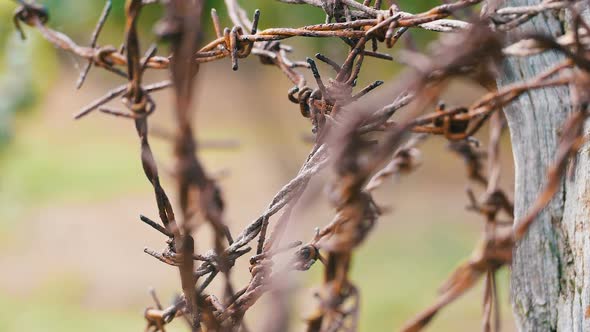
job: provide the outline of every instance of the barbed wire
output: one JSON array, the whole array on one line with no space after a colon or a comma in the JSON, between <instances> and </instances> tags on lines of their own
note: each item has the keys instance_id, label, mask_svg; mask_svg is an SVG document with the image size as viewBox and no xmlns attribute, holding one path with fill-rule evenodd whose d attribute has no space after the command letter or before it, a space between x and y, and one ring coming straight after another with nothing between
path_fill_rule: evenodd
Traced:
<instances>
[{"instance_id":1,"label":"barbed wire","mask_svg":"<svg viewBox=\"0 0 590 332\"><path fill-rule=\"evenodd\" d=\"M441 309L472 287L479 278L485 277L483 331L500 328L495 272L512 261L512 248L555 194L557 187L584 140L582 127L588 115L590 29L576 8L582 1L543 0L539 5L498 8L495 1L463 0L443 4L418 14L404 12L395 3L383 10L381 1L329 0L279 0L286 3L320 7L326 14L326 22L297 28L271 28L260 30L261 11L256 10L251 17L235 0L224 1L233 27L223 28L216 10L210 12L215 38L199 48L203 1L162 1L166 12L155 28L160 39L170 41L172 55L160 56L153 45L142 55L135 26L142 7L161 1L126 0L126 24L123 47L98 46L98 38L112 7L107 0L88 46L80 46L64 34L48 27L49 16L44 6L20 0L13 19L16 27L24 38L21 22L37 30L48 42L87 61L76 86L81 88L92 65L126 78L129 82L113 89L75 114L77 120L98 109L105 114L133 119L140 142L142 167L154 190L160 223L142 215L140 219L166 237L163 252L145 248L147 254L179 269L182 294L166 309L152 290L155 307L146 308L147 331L162 331L174 318L183 317L194 331L245 331L244 314L288 272L310 269L317 260L324 265L324 281L319 290L317 311L308 319L308 331L357 331L359 313L359 291L347 274L356 248L365 240L383 210L371 195L390 178L409 173L420 164L418 145L432 135L442 135L466 162L468 179L484 189L480 199L469 189L470 209L485 218L483 238L469 260L457 269L443 287L436 302L403 327L403 331L419 331ZM257 55L263 64L276 66L295 85L286 95L311 122L315 144L296 176L277 193L263 213L234 237L224 221L222 192L198 158L193 130L192 83L201 64L230 57L232 69L239 70L239 59ZM505 126L499 110L529 91L555 86L571 86L574 111L565 124L554 165L548 169L548 184L524 220L515 220L510 195L500 187L500 137ZM411 68L392 89L393 102L381 108L363 100L367 94L384 83L378 80L354 93L365 58L394 59L378 47L393 48L410 28L448 33L433 45L430 56L406 49L398 59ZM181 219L177 219L159 178L157 165L148 141L148 117L157 109L150 93L173 87L176 130L172 135L175 154L175 172ZM281 243L295 207L313 176L330 165L336 175L328 193L336 213L333 219L314 233L310 242ZM495 66L508 56L526 57L548 51L561 52L566 59L529 80L497 89ZM338 38L351 48L342 65L320 53L315 56L334 71L333 78L326 79L313 59L292 62L288 56L292 48L281 41L294 37ZM568 9L573 14L573 28L562 36L523 35L510 45L503 34L542 13ZM438 102L450 78L468 77L489 91L470 105L450 106L440 102L433 112L422 114ZM244 286L236 290L229 277L236 260L250 252L253 240L257 239L256 252L250 260L251 280ZM215 248L198 254L193 238L198 222L207 221L213 231ZM170 69L171 80L144 85L143 74L148 69ZM489 148L487 154L477 150L474 135L490 121ZM225 275L224 292L220 299L206 288L220 274ZM275 270L273 257L288 252L293 256L285 268ZM128 110L114 110L104 105L120 96ZM303 76L310 69L317 87L310 87ZM402 108L405 112L403 121L390 119ZM473 16L475 6L483 3L480 17ZM271 226L271 217L282 213ZM467 20L458 19L460 13L468 16ZM508 220L498 219L502 212ZM272 326L285 326L285 321Z\"/></svg>"}]
</instances>

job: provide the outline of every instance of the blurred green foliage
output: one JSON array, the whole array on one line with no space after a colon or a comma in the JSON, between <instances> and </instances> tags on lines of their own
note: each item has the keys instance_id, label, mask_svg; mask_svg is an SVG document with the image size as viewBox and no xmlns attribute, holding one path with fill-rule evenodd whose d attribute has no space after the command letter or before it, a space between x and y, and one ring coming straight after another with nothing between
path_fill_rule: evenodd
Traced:
<instances>
[{"instance_id":1,"label":"blurred green foliage","mask_svg":"<svg viewBox=\"0 0 590 332\"><path fill-rule=\"evenodd\" d=\"M3 50L0 54L0 148L5 144L10 136L14 120L13 116L15 112L33 107L51 83L51 79L56 76L56 56L52 46L50 45L37 34L28 37L27 43L23 43L15 32L11 24L0 24L0 44ZM13 9L4 2L0 7L0 22L12 22L11 14Z\"/></svg>"},{"instance_id":2,"label":"blurred green foliage","mask_svg":"<svg viewBox=\"0 0 590 332\"><path fill-rule=\"evenodd\" d=\"M284 26L297 26L309 24L314 24L324 21L325 15L321 9L306 5L285 4L277 0L270 1L266 0L239 0L240 4L248 13L252 13L256 9L260 9L262 13L261 28ZM66 30L84 33L90 30L96 22L91 18L96 18L104 5L104 1L53 0L40 1L47 6L51 15L51 21ZM423 0L419 1L409 0L397 1L403 10L409 12L418 12L426 10L441 3L436 0ZM223 22L228 25L230 21L227 17L223 0L207 0L204 15L204 22L208 23L210 8L216 8ZM142 24L146 27L151 27L153 22L159 18L162 8L158 5L144 7L142 14ZM112 13L109 24L122 25L124 21L124 0L112 0ZM206 24L209 34L213 32L210 25Z\"/></svg>"},{"instance_id":3,"label":"blurred green foliage","mask_svg":"<svg viewBox=\"0 0 590 332\"><path fill-rule=\"evenodd\" d=\"M139 164L135 154L136 150L134 145L122 144L98 128L76 128L67 130L40 128L34 125L19 129L18 134L0 155L0 163L2 171L0 178L0 237L17 224L13 221L20 219L27 210L36 207L66 202L73 203L80 203L109 198L115 193L120 194L140 191L146 187L145 179L137 171ZM74 143L69 135L77 137Z\"/></svg>"}]
</instances>

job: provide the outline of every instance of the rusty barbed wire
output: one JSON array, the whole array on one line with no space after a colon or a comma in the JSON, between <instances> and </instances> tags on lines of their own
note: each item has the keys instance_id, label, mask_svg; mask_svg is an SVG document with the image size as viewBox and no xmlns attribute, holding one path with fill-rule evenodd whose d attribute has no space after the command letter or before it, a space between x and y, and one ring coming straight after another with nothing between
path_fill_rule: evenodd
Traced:
<instances>
[{"instance_id":1,"label":"rusty barbed wire","mask_svg":"<svg viewBox=\"0 0 590 332\"><path fill-rule=\"evenodd\" d=\"M125 47L98 46L99 35L110 13L111 1L106 1L88 47L80 46L64 34L48 27L49 15L44 6L19 0L13 22L24 39L21 23L34 28L50 43L87 61L76 86L81 88L92 65L126 78L129 82L113 89L75 114L76 120L98 109L105 114L133 119L140 140L142 167L154 190L161 224L143 215L139 219L167 237L162 253L145 247L144 251L158 260L179 269L182 294L166 309L152 290L155 306L145 309L146 331L164 331L167 324L180 316L187 321L193 331L244 331L243 316L287 271L308 270L319 260L324 266L324 281L317 294L317 310L308 320L307 331L357 331L359 313L359 290L347 276L355 250L365 239L384 210L373 200L372 191L387 184L386 180L415 169L420 163L418 145L426 138L437 134L450 142L450 148L465 160L468 178L485 190L479 199L469 190L470 209L485 218L482 240L467 262L459 266L442 288L438 301L403 327L402 331L419 331L437 312L472 287L479 278L485 277L483 330L500 329L495 272L511 262L512 248L556 192L556 188L584 141L583 124L587 117L590 64L590 29L574 7L583 1L544 0L539 5L497 8L496 2L479 0L450 1L418 14L404 12L394 3L382 10L382 1L328 0L280 0L290 4L303 4L320 8L326 13L326 22L297 28L259 28L261 12L256 10L251 17L235 0L224 0L233 27L223 28L215 9L210 14L216 38L202 46L199 38L204 1L163 1L165 13L156 28L159 38L169 41L172 56L160 56L153 45L142 55L135 24L143 7L160 1L126 0ZM276 66L295 85L286 96L311 123L315 144L296 176L275 195L266 209L235 237L223 219L224 204L220 188L199 161L193 126L192 89L199 65L228 57L233 70L238 70L240 59L255 55L264 64ZM499 153L500 136L504 126L499 110L532 89L572 85L572 100L575 111L565 123L554 166L548 170L548 184L527 217L515 222L510 196L499 187L500 170ZM392 103L380 108L360 100L384 82L379 80L355 92L363 63L369 58L392 60L391 56L378 50L380 46L392 48L411 28L450 33L433 45L430 56L408 49L398 59L412 70L398 82ZM176 220L170 201L160 183L157 165L148 141L148 117L157 109L150 93L173 86L176 130L171 136L174 144L176 184L182 219ZM330 165L336 175L328 193L336 214L328 224L318 229L310 242L281 243L295 207L313 176ZM496 89L495 64L508 56L524 57L555 50L566 58L530 80ZM314 59L291 61L288 56L293 49L280 41L293 37L338 38L350 47L342 65L320 53L314 57L335 71L332 79L321 73ZM575 23L571 30L558 38L528 34L508 46L502 34L544 12L571 9ZM489 91L470 105L450 106L439 102L441 93L451 78L466 76ZM257 238L256 251L250 262L250 281L236 290L229 277L236 260L253 250L250 243ZM215 247L199 255L192 236L205 220L213 230ZM148 69L170 69L171 80L144 85L142 75ZM489 152L476 151L474 136L490 122ZM206 289L220 273L225 276L223 297L208 293ZM293 256L287 267L276 270L273 257L287 252ZM127 111L115 110L104 105L121 96ZM406 119L393 121L392 116L405 107ZM485 3L479 19L473 16L474 6ZM316 87L309 86L303 75L310 70ZM433 112L421 114L438 102ZM482 162L485 156L488 160L486 173ZM282 212L272 226L271 217ZM500 221L500 212L509 218ZM457 18L467 15L468 22Z\"/></svg>"},{"instance_id":2,"label":"rusty barbed wire","mask_svg":"<svg viewBox=\"0 0 590 332\"><path fill-rule=\"evenodd\" d=\"M505 126L499 113L494 113L490 127L489 149L487 154L476 151L469 142L455 142L451 143L451 150L458 152L466 161L468 178L486 189L481 198L476 199L474 193L469 188L468 195L470 202L468 209L482 215L485 219L484 231L481 239L468 261L460 265L439 290L440 294L436 302L403 326L402 331L407 332L414 332L419 331L428 324L437 313L444 307L472 288L481 277L485 276L483 331L491 331L491 313L495 312L494 327L498 331L500 326L499 309L497 300L496 271L502 267L510 264L514 242L512 233L513 205L505 191L499 188L500 161L499 157L500 137ZM483 163L481 159L488 156L487 176L482 175L479 166ZM498 221L498 216L503 211L511 220Z\"/></svg>"}]
</instances>

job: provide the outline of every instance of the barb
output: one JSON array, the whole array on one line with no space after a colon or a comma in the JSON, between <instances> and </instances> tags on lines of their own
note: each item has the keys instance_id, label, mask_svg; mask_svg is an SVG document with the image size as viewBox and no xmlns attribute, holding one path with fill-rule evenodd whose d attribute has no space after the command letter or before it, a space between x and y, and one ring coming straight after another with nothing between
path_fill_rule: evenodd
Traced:
<instances>
[{"instance_id":1,"label":"barb","mask_svg":"<svg viewBox=\"0 0 590 332\"><path fill-rule=\"evenodd\" d=\"M91 38L90 48L95 48L97 44L98 37L110 13L112 6L112 1L108 0L105 5ZM76 83L76 88L79 89L81 88L92 66L93 63L90 59L82 71L78 80Z\"/></svg>"}]
</instances>

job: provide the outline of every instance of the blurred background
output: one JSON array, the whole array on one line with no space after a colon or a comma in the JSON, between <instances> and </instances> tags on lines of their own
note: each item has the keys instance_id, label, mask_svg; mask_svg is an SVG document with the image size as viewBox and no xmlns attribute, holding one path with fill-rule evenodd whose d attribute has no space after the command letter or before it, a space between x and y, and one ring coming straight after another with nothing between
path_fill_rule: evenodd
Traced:
<instances>
[{"instance_id":1,"label":"blurred background","mask_svg":"<svg viewBox=\"0 0 590 332\"><path fill-rule=\"evenodd\" d=\"M139 221L139 213L157 218L152 189L141 170L138 141L131 121L96 113L75 122L71 114L124 81L94 67L81 91L74 85L84 62L50 45L35 31L25 26L27 41L21 41L12 24L13 1L0 2L0 242L0 331L139 331L144 328L143 309L153 305L147 290L154 286L163 302L168 303L179 290L178 271L142 253L145 246L160 250L164 239ZM483 223L480 217L465 211L467 182L462 160L447 151L445 139L436 136L423 146L423 164L416 172L387 184L377 194L377 203L391 207L391 212L379 219L377 227L355 255L351 277L361 290L361 331L396 331L403 323L435 300L438 288L458 264L467 259L478 241ZM238 140L238 148L200 150L200 154L209 173L219 175L227 206L227 221L235 234L264 210L273 196L296 173L311 146L302 139L310 133L310 124L285 97L291 83L274 67L264 66L254 56L241 62L239 71L233 72L227 59L201 66L195 93L196 133L199 141ZM50 26L71 36L78 44L86 45L104 3L100 1L54 0L42 1L50 11ZM307 6L282 4L277 1L240 1L248 12L261 8L260 28L301 26L325 21L321 10ZM429 331L471 331L480 329L482 284L438 314ZM322 189L309 196L293 221L292 234L299 239L309 240L315 227L328 223L333 213ZM396 97L388 94L401 67L394 62L366 58L358 87L378 79L390 82L374 92L377 99L387 102ZM321 278L321 264L316 264L309 272L298 275L292 305L294 326L298 326L314 304L311 291ZM341 40L298 38L284 42L296 48L291 58L298 61L319 51L341 62L347 51ZM98 44L120 46L124 34L123 0L113 0L113 9ZM165 188L173 196L175 183L167 174L171 164L171 147L166 140L151 138ZM465 104L485 92L467 82L454 82L444 96L448 104ZM170 91L157 92L158 109L149 122L153 129L171 130ZM161 13L160 6L146 6L141 18L143 48L153 41L152 27ZM500 273L500 292L504 326L513 331L507 287L507 272ZM503 139L504 186L513 187L508 136ZM397 1L405 12L425 11L438 1ZM255 328L265 317L265 297L247 317L248 325ZM424 50L434 34L414 30L411 35L417 47ZM225 26L231 25L221 0L207 1L207 10L216 7ZM204 226L197 241L198 251L211 248L209 232ZM243 286L249 275L243 261L233 276L235 283ZM145 81L152 82L166 78L166 71L148 73ZM204 18L205 40L213 38L209 15ZM172 331L186 331L181 319L170 326ZM322 188L322 175L311 188ZM330 69L321 64L320 70L328 74Z\"/></svg>"}]
</instances>

